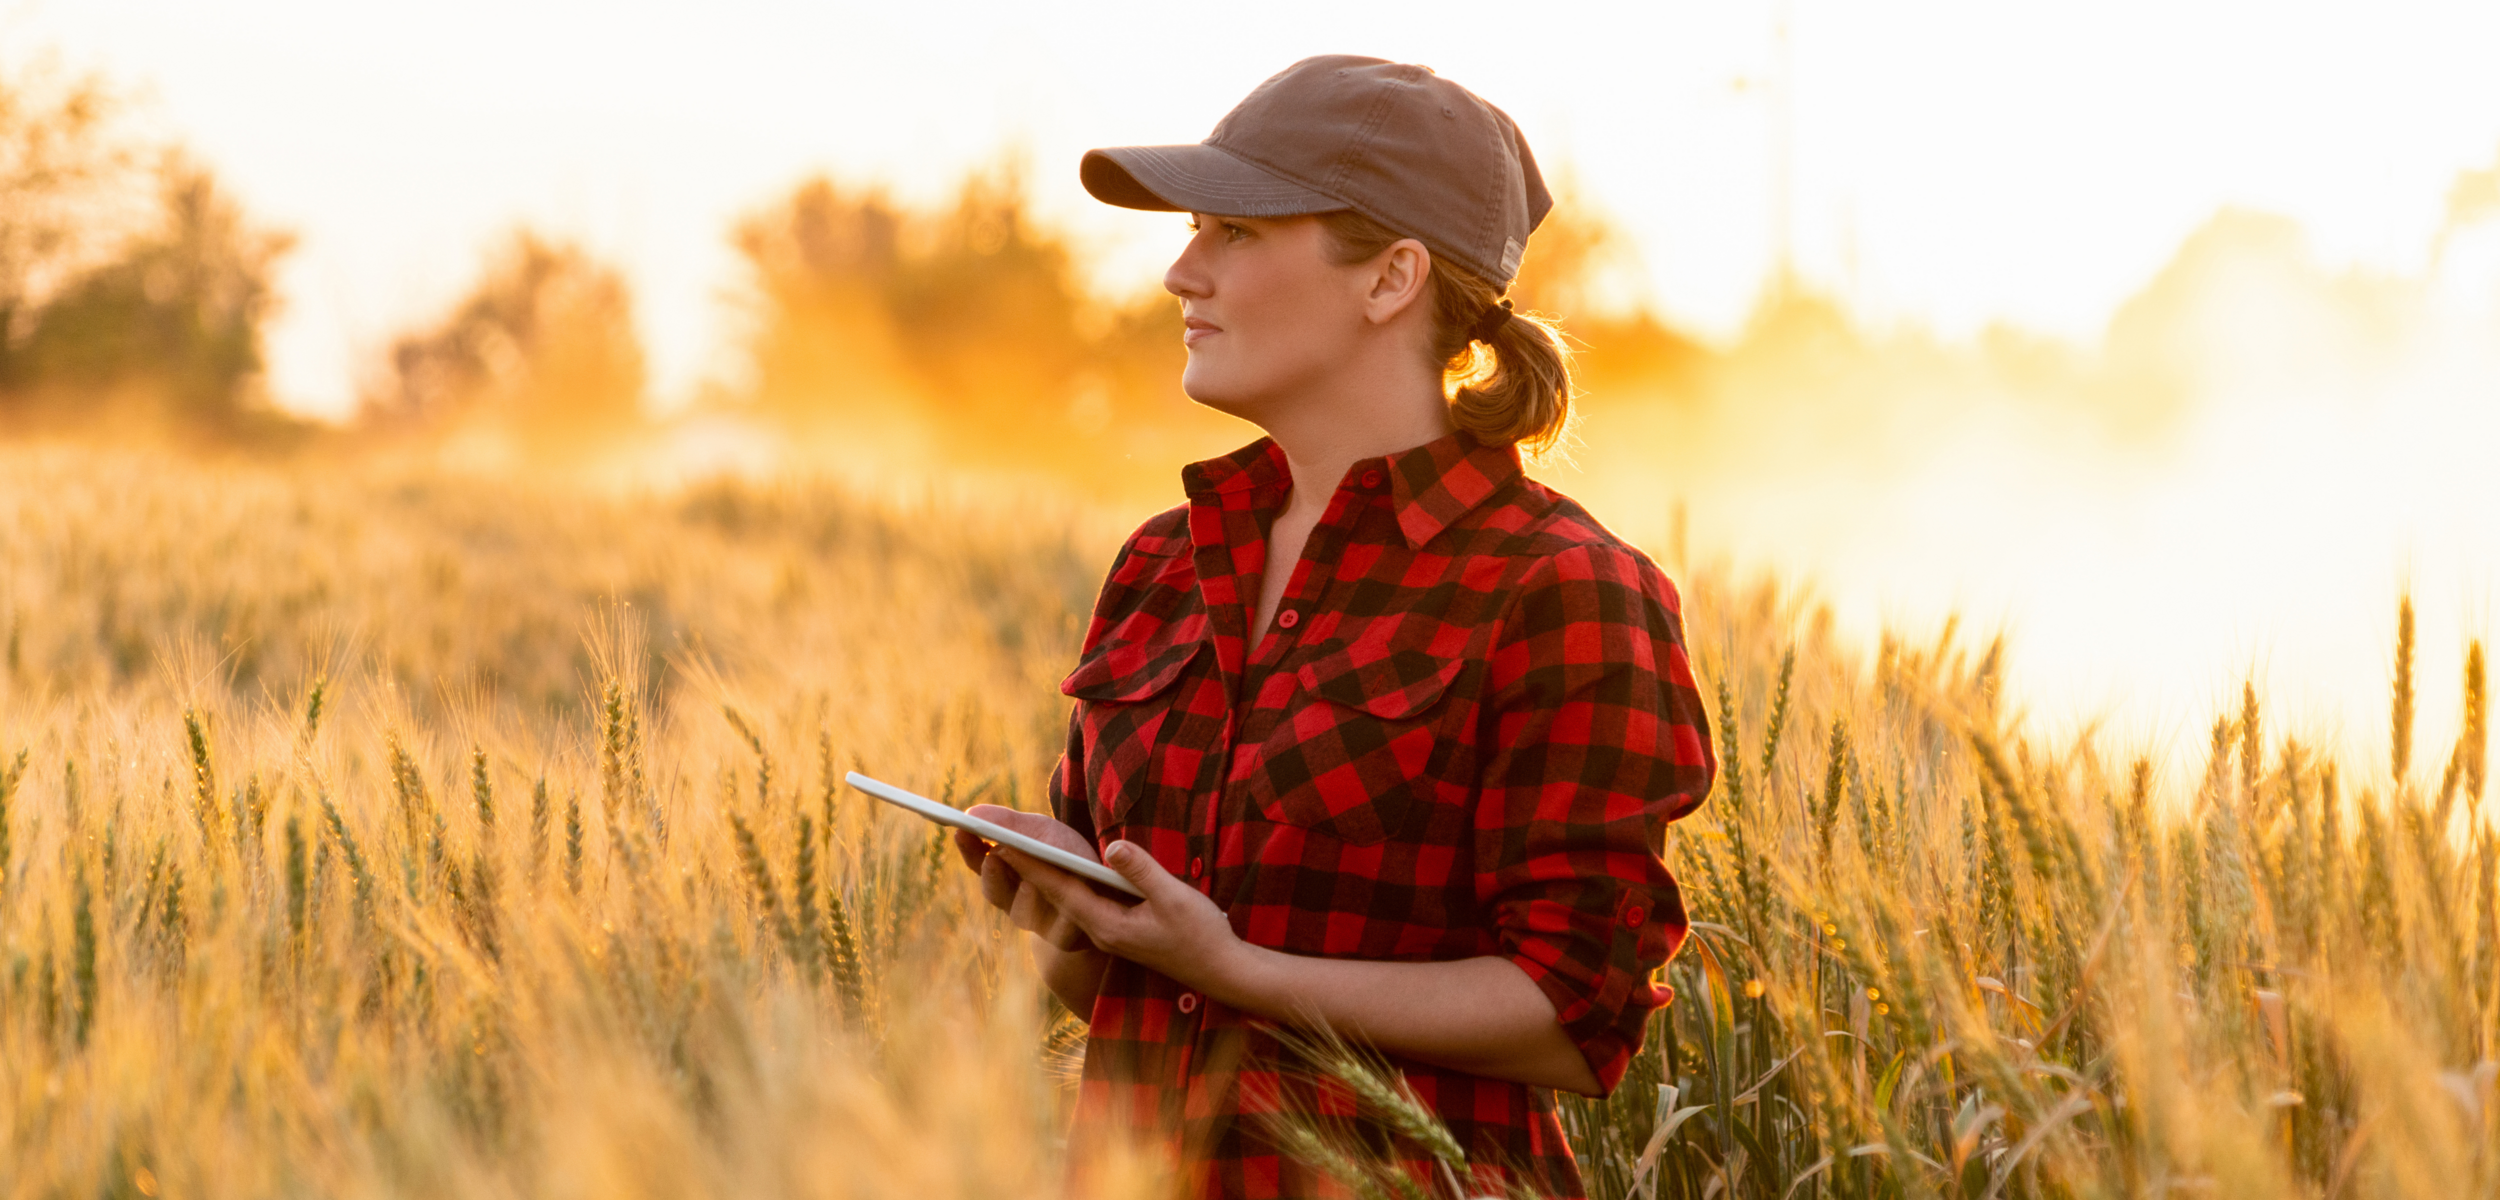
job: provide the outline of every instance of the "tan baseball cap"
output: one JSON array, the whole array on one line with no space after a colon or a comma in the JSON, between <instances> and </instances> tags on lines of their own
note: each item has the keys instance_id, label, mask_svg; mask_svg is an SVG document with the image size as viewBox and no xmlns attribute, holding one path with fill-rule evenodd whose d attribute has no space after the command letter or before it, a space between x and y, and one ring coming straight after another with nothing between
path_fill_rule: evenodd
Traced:
<instances>
[{"instance_id":1,"label":"tan baseball cap","mask_svg":"<svg viewBox=\"0 0 2500 1200\"><path fill-rule=\"evenodd\" d=\"M1080 175L1088 192L1106 203L1137 209L1258 217L1290 216L1351 209L1422 242L1433 252L1504 288L1515 278L1528 237L1553 204L1528 146L1511 117L1427 67L1366 57L1334 55L1306 58L1260 84L1200 144L1096 149L1084 155Z\"/></svg>"}]
</instances>

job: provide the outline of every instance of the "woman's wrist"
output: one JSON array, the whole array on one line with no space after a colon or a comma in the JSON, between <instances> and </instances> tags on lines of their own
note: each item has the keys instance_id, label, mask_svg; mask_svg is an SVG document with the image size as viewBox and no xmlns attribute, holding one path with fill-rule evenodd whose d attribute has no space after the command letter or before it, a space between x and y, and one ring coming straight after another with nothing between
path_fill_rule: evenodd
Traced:
<instances>
[{"instance_id":1,"label":"woman's wrist","mask_svg":"<svg viewBox=\"0 0 2500 1200\"><path fill-rule=\"evenodd\" d=\"M1287 973L1282 969L1286 956L1278 951L1248 942L1235 936L1209 964L1208 978L1199 985L1208 997L1239 1010L1273 1018L1290 1005L1290 999L1282 994Z\"/></svg>"},{"instance_id":2,"label":"woman's wrist","mask_svg":"<svg viewBox=\"0 0 2500 1200\"><path fill-rule=\"evenodd\" d=\"M1090 1023L1103 974L1108 964L1108 955L1089 945L1074 949L1062 950L1037 937L1031 945L1044 985L1074 1014Z\"/></svg>"}]
</instances>

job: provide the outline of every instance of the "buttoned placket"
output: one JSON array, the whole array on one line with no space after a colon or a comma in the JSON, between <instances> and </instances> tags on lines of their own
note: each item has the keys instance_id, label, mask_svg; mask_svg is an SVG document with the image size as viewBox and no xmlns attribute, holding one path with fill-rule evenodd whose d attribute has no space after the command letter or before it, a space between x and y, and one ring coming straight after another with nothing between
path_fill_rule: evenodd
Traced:
<instances>
[{"instance_id":1,"label":"buttoned placket","mask_svg":"<svg viewBox=\"0 0 2500 1200\"><path fill-rule=\"evenodd\" d=\"M1218 773L1200 810L1192 843L1203 843L1210 854L1220 846L1223 825L1251 818L1250 801L1240 786L1255 774L1254 749L1263 744L1284 712L1284 705L1258 703L1260 691L1276 686L1276 673L1310 637L1332 628L1322 615L1329 590L1336 583L1345 547L1355 526L1380 486L1381 472L1368 462L1353 470L1333 494L1293 565L1270 629L1262 632L1246 657L1244 673L1231 694L1222 753L1212 761ZM1237 871L1219 881L1237 893L1251 883L1246 873ZM1211 869L1200 889L1213 897L1222 872ZM1250 593L1237 581L1233 591L1247 599ZM1277 566L1271 556L1260 564L1263 571Z\"/></svg>"},{"instance_id":2,"label":"buttoned placket","mask_svg":"<svg viewBox=\"0 0 2500 1200\"><path fill-rule=\"evenodd\" d=\"M1206 611L1216 664L1217 684L1227 699L1219 745L1203 756L1188 797L1186 850L1192 863L1217 857L1216 794L1238 732L1238 697L1247 668L1246 649L1247 612L1241 592L1242 579L1227 530L1240 508L1256 514L1258 489L1276 486L1272 481L1244 481L1236 487L1220 486L1191 496L1189 523L1200 603ZM1211 871L1190 880L1201 892L1211 896L1217 871Z\"/></svg>"},{"instance_id":3,"label":"buttoned placket","mask_svg":"<svg viewBox=\"0 0 2500 1200\"><path fill-rule=\"evenodd\" d=\"M1382 489L1383 475L1376 465L1366 463L1337 489L1294 563L1272 627L1251 643L1247 627L1255 597L1235 565L1234 547L1202 535L1219 534L1228 526L1226 502L1260 504L1264 497L1215 497L1216 512L1193 513L1194 556L1199 568L1201 602L1208 608L1210 633L1216 644L1219 684L1226 691L1227 707L1219 752L1205 756L1191 791L1185 874L1191 884L1213 899L1221 885L1240 892L1251 882L1239 863L1228 873L1221 856L1223 825L1246 818L1248 799L1235 784L1246 774L1235 761L1265 740L1277 706L1258 706L1257 693L1307 636L1327 623L1313 620L1336 577L1344 548L1363 510ZM1175 1011L1182 1020L1207 1021L1207 1005L1193 989L1175 997ZM1263 549L1259 571L1273 570L1272 512L1259 523ZM1179 1065L1184 1076L1198 1049L1195 1037L1180 1047ZM1256 729L1245 726L1244 713L1263 714ZM1285 494L1266 502L1281 509Z\"/></svg>"}]
</instances>

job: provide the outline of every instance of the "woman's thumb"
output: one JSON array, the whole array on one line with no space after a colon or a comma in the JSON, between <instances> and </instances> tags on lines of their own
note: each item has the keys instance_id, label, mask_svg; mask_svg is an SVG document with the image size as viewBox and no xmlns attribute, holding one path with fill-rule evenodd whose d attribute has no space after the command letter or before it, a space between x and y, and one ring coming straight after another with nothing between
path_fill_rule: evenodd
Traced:
<instances>
[{"instance_id":1,"label":"woman's thumb","mask_svg":"<svg viewBox=\"0 0 2500 1200\"><path fill-rule=\"evenodd\" d=\"M1131 842L1119 840L1106 849L1105 860L1113 869L1145 891L1169 878L1169 873L1143 848Z\"/></svg>"}]
</instances>

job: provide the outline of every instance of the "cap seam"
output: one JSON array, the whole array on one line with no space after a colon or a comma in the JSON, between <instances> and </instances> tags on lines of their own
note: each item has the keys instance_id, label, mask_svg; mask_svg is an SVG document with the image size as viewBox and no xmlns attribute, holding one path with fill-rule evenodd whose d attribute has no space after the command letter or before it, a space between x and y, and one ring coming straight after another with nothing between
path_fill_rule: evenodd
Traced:
<instances>
[{"instance_id":1,"label":"cap seam","mask_svg":"<svg viewBox=\"0 0 2500 1200\"><path fill-rule=\"evenodd\" d=\"M1406 78L1394 78L1379 88L1365 119L1337 156L1329 173L1330 187L1325 190L1341 195L1345 193L1344 183L1351 175L1355 162L1384 123L1397 97L1395 89L1410 85Z\"/></svg>"},{"instance_id":2,"label":"cap seam","mask_svg":"<svg viewBox=\"0 0 2500 1200\"><path fill-rule=\"evenodd\" d=\"M1232 187L1231 182L1189 172L1166 160L1148 159L1149 168L1161 178L1184 183L1204 183L1214 188ZM1279 176L1269 185L1278 191L1310 192L1316 190ZM1242 157L1222 147L1210 146L1208 148L1237 158ZM1135 177L1135 168L1122 164Z\"/></svg>"},{"instance_id":3,"label":"cap seam","mask_svg":"<svg viewBox=\"0 0 2500 1200\"><path fill-rule=\"evenodd\" d=\"M1227 145L1220 144L1210 139L1202 144L1231 155L1304 189L1321 194L1331 201L1351 206L1351 202L1331 188L1308 180L1297 173L1278 166L1264 158Z\"/></svg>"},{"instance_id":4,"label":"cap seam","mask_svg":"<svg viewBox=\"0 0 2500 1200\"><path fill-rule=\"evenodd\" d=\"M1506 231L1499 228L1502 204L1507 200L1505 179L1496 181L1496 186L1489 188L1477 239L1487 250L1492 249L1495 238L1506 235ZM1500 123L1492 119L1488 104L1480 98L1471 96L1478 114L1484 121L1484 131L1497 162L1508 149L1501 134ZM1503 277L1498 253L1491 262L1492 269L1483 276L1495 283L1501 290L1506 291L1511 280Z\"/></svg>"}]
</instances>

